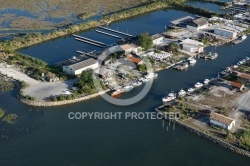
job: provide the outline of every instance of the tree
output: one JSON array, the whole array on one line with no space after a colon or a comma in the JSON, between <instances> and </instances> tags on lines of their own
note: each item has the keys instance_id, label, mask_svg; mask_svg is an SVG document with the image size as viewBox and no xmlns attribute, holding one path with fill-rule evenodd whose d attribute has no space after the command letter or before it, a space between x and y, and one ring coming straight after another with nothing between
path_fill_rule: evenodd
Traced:
<instances>
[{"instance_id":1,"label":"tree","mask_svg":"<svg viewBox=\"0 0 250 166\"><path fill-rule=\"evenodd\" d=\"M170 43L169 45L165 47L165 50L169 52L177 53L180 48L180 46L178 44L174 43Z\"/></svg>"},{"instance_id":2,"label":"tree","mask_svg":"<svg viewBox=\"0 0 250 166\"><path fill-rule=\"evenodd\" d=\"M147 70L146 64L140 64L142 65L138 65L137 67L140 72L146 72Z\"/></svg>"},{"instance_id":3,"label":"tree","mask_svg":"<svg viewBox=\"0 0 250 166\"><path fill-rule=\"evenodd\" d=\"M139 45L146 50L147 50L153 47L153 41L151 37L148 33L143 33L139 35Z\"/></svg>"}]
</instances>

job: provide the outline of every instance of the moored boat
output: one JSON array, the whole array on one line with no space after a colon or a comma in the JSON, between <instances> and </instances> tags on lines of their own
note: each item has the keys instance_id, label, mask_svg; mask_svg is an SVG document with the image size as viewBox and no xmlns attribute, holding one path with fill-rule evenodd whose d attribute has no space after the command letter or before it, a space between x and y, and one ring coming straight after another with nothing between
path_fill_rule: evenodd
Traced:
<instances>
[{"instance_id":1,"label":"moored boat","mask_svg":"<svg viewBox=\"0 0 250 166\"><path fill-rule=\"evenodd\" d=\"M148 73L145 77L146 79L157 78L158 76L158 74L156 73Z\"/></svg>"},{"instance_id":2,"label":"moored boat","mask_svg":"<svg viewBox=\"0 0 250 166\"><path fill-rule=\"evenodd\" d=\"M204 85L202 83L198 82L193 86L196 88L200 88Z\"/></svg>"},{"instance_id":3,"label":"moored boat","mask_svg":"<svg viewBox=\"0 0 250 166\"><path fill-rule=\"evenodd\" d=\"M190 88L189 87L188 92L190 92L190 93L195 91L195 89L194 88Z\"/></svg>"},{"instance_id":4,"label":"moored boat","mask_svg":"<svg viewBox=\"0 0 250 166\"><path fill-rule=\"evenodd\" d=\"M142 82L140 81L136 81L135 83L134 81L132 85L134 86L134 87L142 85Z\"/></svg>"},{"instance_id":5,"label":"moored boat","mask_svg":"<svg viewBox=\"0 0 250 166\"><path fill-rule=\"evenodd\" d=\"M197 60L191 57L186 60L190 63L188 64L194 64L198 61Z\"/></svg>"},{"instance_id":6,"label":"moored boat","mask_svg":"<svg viewBox=\"0 0 250 166\"><path fill-rule=\"evenodd\" d=\"M176 99L176 96L174 92L169 93L167 96L166 96L162 98L163 103L164 102L168 102L173 100Z\"/></svg>"},{"instance_id":7,"label":"moored boat","mask_svg":"<svg viewBox=\"0 0 250 166\"><path fill-rule=\"evenodd\" d=\"M205 79L204 82L204 84L208 84L210 80L209 79Z\"/></svg>"},{"instance_id":8,"label":"moored boat","mask_svg":"<svg viewBox=\"0 0 250 166\"><path fill-rule=\"evenodd\" d=\"M186 95L186 91L182 89L178 92L178 96L181 97L185 96Z\"/></svg>"},{"instance_id":9,"label":"moored boat","mask_svg":"<svg viewBox=\"0 0 250 166\"><path fill-rule=\"evenodd\" d=\"M111 94L112 97L117 96L123 93L125 91L122 89L118 89L113 92Z\"/></svg>"},{"instance_id":10,"label":"moored boat","mask_svg":"<svg viewBox=\"0 0 250 166\"><path fill-rule=\"evenodd\" d=\"M124 92L128 92L132 90L134 87L132 85L128 85L123 88Z\"/></svg>"},{"instance_id":11,"label":"moored boat","mask_svg":"<svg viewBox=\"0 0 250 166\"><path fill-rule=\"evenodd\" d=\"M247 39L247 35L242 35L241 38L241 40L246 40Z\"/></svg>"}]
</instances>

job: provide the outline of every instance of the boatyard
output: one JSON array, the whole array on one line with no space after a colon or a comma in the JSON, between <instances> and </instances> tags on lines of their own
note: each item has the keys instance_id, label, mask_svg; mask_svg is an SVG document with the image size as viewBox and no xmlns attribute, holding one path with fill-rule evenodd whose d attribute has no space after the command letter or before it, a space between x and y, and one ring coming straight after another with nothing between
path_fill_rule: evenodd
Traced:
<instances>
[{"instance_id":1,"label":"boatyard","mask_svg":"<svg viewBox=\"0 0 250 166\"><path fill-rule=\"evenodd\" d=\"M249 159L244 156L250 157L247 132L250 128L249 102L250 98L250 75L249 32L250 24L247 20L247 9L245 4L229 3L224 9L223 14L214 14L208 18L209 14L199 15L172 9L162 9L116 22L95 25L88 31L72 33L64 37L19 50L17 54L10 49L1 51L0 70L6 79L11 77L21 82L21 90L12 94L0 94L0 102L6 110L11 109L20 114L20 132L13 131L11 136L7 131L7 127L0 131L2 139L11 140L7 144L1 143L1 155L10 154L6 159L11 161L7 163L13 164L10 158L17 158L24 163L30 163L29 159L24 157L30 150L30 146L38 148L55 146L42 155L52 162L51 153L66 157L62 160L50 163L56 164L95 165L105 165L120 164L122 159L124 165L162 165L167 163L171 165L197 165L212 165L215 161L219 165L247 165ZM116 120L77 119L70 119L70 114L101 113L109 112L114 113L118 111L124 113L159 113L163 115L174 113L179 113L181 119L135 120L122 119ZM106 95L113 101L134 100L150 83L154 83L140 101L125 106L113 103L105 99ZM73 162L64 151L66 147L75 157ZM213 142L240 154L245 156L237 155L214 144ZM17 155L14 149L23 150L23 154ZM31 155L39 162L45 160ZM54 140L61 140L60 144L54 144ZM22 121L26 116L30 123ZM158 157L144 158L153 154ZM200 139L199 135L212 141ZM110 162L110 156L117 158ZM199 136L193 136L190 132L195 133ZM234 12L240 4L240 9ZM44 60L39 62L36 58ZM25 134L19 136L21 132ZM172 156L182 156L181 158Z\"/></svg>"}]
</instances>

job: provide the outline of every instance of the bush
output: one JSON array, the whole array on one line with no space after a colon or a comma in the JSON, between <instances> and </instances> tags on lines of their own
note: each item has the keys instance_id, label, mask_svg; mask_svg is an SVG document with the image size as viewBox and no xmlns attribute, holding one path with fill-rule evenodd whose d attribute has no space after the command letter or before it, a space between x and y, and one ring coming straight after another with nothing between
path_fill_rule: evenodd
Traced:
<instances>
[{"instance_id":1,"label":"bush","mask_svg":"<svg viewBox=\"0 0 250 166\"><path fill-rule=\"evenodd\" d=\"M3 121L9 123L9 124L13 124L17 121L15 120L19 117L15 114L9 114L3 118Z\"/></svg>"},{"instance_id":2,"label":"bush","mask_svg":"<svg viewBox=\"0 0 250 166\"><path fill-rule=\"evenodd\" d=\"M0 109L0 118L2 118L4 116L5 112L1 107Z\"/></svg>"}]
</instances>

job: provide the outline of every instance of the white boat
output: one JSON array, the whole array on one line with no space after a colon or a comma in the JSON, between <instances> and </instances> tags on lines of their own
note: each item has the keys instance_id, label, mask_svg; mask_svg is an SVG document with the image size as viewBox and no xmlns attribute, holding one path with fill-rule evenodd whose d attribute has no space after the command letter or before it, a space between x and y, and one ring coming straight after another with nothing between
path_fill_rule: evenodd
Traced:
<instances>
[{"instance_id":1,"label":"white boat","mask_svg":"<svg viewBox=\"0 0 250 166\"><path fill-rule=\"evenodd\" d=\"M243 40L246 40L247 39L247 35L245 35L241 36L242 41Z\"/></svg>"},{"instance_id":2,"label":"white boat","mask_svg":"<svg viewBox=\"0 0 250 166\"><path fill-rule=\"evenodd\" d=\"M204 84L208 84L210 80L209 79L205 79L204 82Z\"/></svg>"},{"instance_id":3,"label":"white boat","mask_svg":"<svg viewBox=\"0 0 250 166\"><path fill-rule=\"evenodd\" d=\"M123 88L125 92L127 92L131 91L134 87L132 85L128 85Z\"/></svg>"},{"instance_id":4,"label":"white boat","mask_svg":"<svg viewBox=\"0 0 250 166\"><path fill-rule=\"evenodd\" d=\"M138 81L134 82L133 83L132 85L134 86L134 87L142 85L142 82Z\"/></svg>"},{"instance_id":5,"label":"white boat","mask_svg":"<svg viewBox=\"0 0 250 166\"><path fill-rule=\"evenodd\" d=\"M190 64L194 64L198 61L197 60L191 57L187 59L189 63Z\"/></svg>"},{"instance_id":6,"label":"white boat","mask_svg":"<svg viewBox=\"0 0 250 166\"><path fill-rule=\"evenodd\" d=\"M150 80L149 79L142 77L138 80L142 82L146 82Z\"/></svg>"},{"instance_id":7,"label":"white boat","mask_svg":"<svg viewBox=\"0 0 250 166\"><path fill-rule=\"evenodd\" d=\"M240 66L237 65L234 65L233 68L236 69Z\"/></svg>"},{"instance_id":8,"label":"white boat","mask_svg":"<svg viewBox=\"0 0 250 166\"><path fill-rule=\"evenodd\" d=\"M221 75L224 75L228 73L224 70L225 71L220 72Z\"/></svg>"},{"instance_id":9,"label":"white boat","mask_svg":"<svg viewBox=\"0 0 250 166\"><path fill-rule=\"evenodd\" d=\"M144 77L147 79L155 78L159 76L158 75L157 73L149 73Z\"/></svg>"},{"instance_id":10,"label":"white boat","mask_svg":"<svg viewBox=\"0 0 250 166\"><path fill-rule=\"evenodd\" d=\"M188 92L194 92L196 90L194 88L190 88L189 87Z\"/></svg>"},{"instance_id":11,"label":"white boat","mask_svg":"<svg viewBox=\"0 0 250 166\"><path fill-rule=\"evenodd\" d=\"M177 93L179 94L177 95L181 97L186 95L186 91L182 89Z\"/></svg>"},{"instance_id":12,"label":"white boat","mask_svg":"<svg viewBox=\"0 0 250 166\"><path fill-rule=\"evenodd\" d=\"M163 102L168 102L173 100L176 99L176 95L172 92L170 93L166 96L163 98L162 99Z\"/></svg>"},{"instance_id":13,"label":"white boat","mask_svg":"<svg viewBox=\"0 0 250 166\"><path fill-rule=\"evenodd\" d=\"M196 89L197 88L200 88L204 85L202 83L198 82L194 85Z\"/></svg>"}]
</instances>

